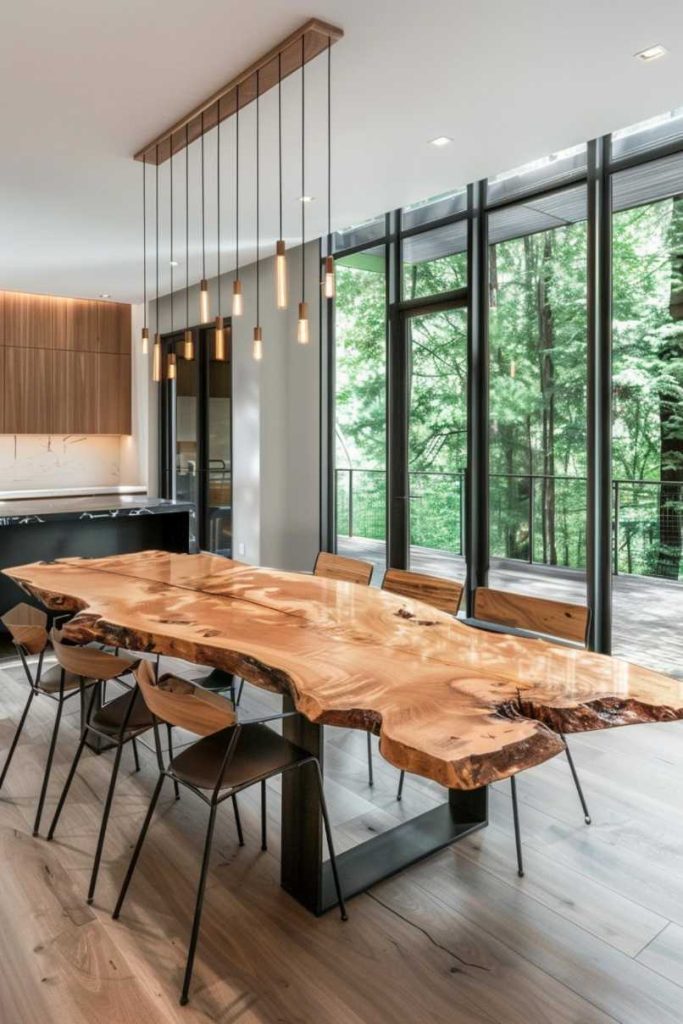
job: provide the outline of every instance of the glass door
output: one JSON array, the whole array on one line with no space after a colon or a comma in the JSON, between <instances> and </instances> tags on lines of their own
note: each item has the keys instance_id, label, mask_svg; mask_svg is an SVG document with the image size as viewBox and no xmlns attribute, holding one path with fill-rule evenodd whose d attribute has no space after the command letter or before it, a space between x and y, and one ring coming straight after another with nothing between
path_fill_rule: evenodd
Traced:
<instances>
[{"instance_id":1,"label":"glass door","mask_svg":"<svg viewBox=\"0 0 683 1024\"><path fill-rule=\"evenodd\" d=\"M465 501L464 493L467 452L467 314L466 308L449 308L412 315L406 318L408 373L408 437L407 452L408 470L409 568L464 579L464 523Z\"/></svg>"}]
</instances>

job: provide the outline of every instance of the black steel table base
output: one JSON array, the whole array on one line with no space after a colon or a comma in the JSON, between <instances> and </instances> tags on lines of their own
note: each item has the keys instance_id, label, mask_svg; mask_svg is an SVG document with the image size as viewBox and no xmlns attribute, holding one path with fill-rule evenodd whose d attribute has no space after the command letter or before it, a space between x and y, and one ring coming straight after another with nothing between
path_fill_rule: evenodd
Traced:
<instances>
[{"instance_id":1,"label":"black steel table base","mask_svg":"<svg viewBox=\"0 0 683 1024\"><path fill-rule=\"evenodd\" d=\"M345 900L360 893L375 884L487 825L488 799L487 786L474 790L448 790L448 800L444 804L372 838L336 857ZM316 788L315 767L310 766L282 777L282 827L281 886L313 914L320 915L337 905L330 863L324 859L322 824ZM323 761L323 728L298 716L283 721L285 736ZM291 698L284 698L285 711L294 710Z\"/></svg>"}]
</instances>

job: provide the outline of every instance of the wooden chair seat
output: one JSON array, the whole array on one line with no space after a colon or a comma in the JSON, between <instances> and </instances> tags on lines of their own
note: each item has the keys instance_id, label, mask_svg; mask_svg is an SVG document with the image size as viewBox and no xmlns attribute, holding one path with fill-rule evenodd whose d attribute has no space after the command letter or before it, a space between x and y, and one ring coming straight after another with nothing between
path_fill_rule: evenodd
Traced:
<instances>
[{"instance_id":1,"label":"wooden chair seat","mask_svg":"<svg viewBox=\"0 0 683 1024\"><path fill-rule=\"evenodd\" d=\"M220 784L222 790L245 785L250 779L255 781L290 768L308 757L307 753L266 726L258 724L248 724L241 727L235 751ZM178 779L200 789L213 790L219 780L220 770L235 729L231 727L197 741L177 755L170 763L170 770Z\"/></svg>"}]
</instances>

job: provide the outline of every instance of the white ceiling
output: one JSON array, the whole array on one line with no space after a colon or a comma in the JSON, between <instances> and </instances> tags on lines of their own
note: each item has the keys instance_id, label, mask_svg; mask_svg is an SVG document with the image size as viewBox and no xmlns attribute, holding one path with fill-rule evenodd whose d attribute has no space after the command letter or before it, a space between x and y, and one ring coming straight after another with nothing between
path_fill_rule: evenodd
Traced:
<instances>
[{"instance_id":1,"label":"white ceiling","mask_svg":"<svg viewBox=\"0 0 683 1024\"><path fill-rule=\"evenodd\" d=\"M333 226L342 227L526 161L683 104L683 5L677 0L408 0L318 0L314 9L299 0L115 0L23 0L0 7L0 288L141 300L141 168L131 153L311 15L343 26L345 39L333 48L334 189ZM317 197L307 208L309 236L325 231L325 66L319 61L309 67L308 191ZM298 82L291 78L283 88L285 131L285 235L294 244L299 236ZM274 94L262 102L262 230L268 252L277 233ZM245 115L242 173L244 258L253 258L254 229L252 112ZM234 221L232 207L232 126L223 129L223 266L232 263ZM215 140L207 140L207 272L215 269ZM184 161L177 157L176 246L184 247ZM199 278L199 209L193 202L190 278ZM644 66L633 53L658 42L671 50L666 58ZM168 163L162 168L161 204L166 222ZM455 143L439 150L426 142L437 135L451 136ZM164 256L161 291L169 289L168 256ZM198 153L192 152L190 174L198 181ZM162 226L162 244L168 249L167 223ZM149 197L153 195L153 171L149 168ZM178 274L185 277L184 251Z\"/></svg>"}]
</instances>

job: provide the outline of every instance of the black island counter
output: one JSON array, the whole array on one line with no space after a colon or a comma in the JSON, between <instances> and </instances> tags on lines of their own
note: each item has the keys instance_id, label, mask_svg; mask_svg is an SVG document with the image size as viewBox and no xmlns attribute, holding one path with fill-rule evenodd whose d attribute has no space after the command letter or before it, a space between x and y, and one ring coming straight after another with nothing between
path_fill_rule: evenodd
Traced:
<instances>
[{"instance_id":1,"label":"black island counter","mask_svg":"<svg viewBox=\"0 0 683 1024\"><path fill-rule=\"evenodd\" d=\"M36 561L78 556L99 557L151 549L180 553L192 551L195 545L194 507L193 503L154 498L143 495L102 495L97 496L14 499L0 501L0 568ZM16 584L0 574L0 614L21 600L25 600Z\"/></svg>"}]
</instances>

